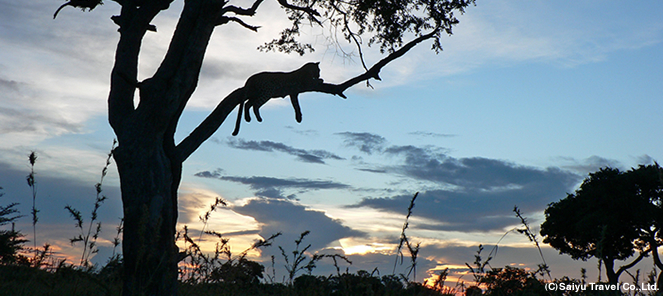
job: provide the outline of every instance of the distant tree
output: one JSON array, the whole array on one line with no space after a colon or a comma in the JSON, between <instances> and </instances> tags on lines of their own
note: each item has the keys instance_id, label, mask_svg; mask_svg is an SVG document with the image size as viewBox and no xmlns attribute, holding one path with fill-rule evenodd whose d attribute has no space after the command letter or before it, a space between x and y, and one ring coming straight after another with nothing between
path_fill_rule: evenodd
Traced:
<instances>
[{"instance_id":1,"label":"distant tree","mask_svg":"<svg viewBox=\"0 0 663 296\"><path fill-rule=\"evenodd\" d=\"M207 140L225 120L231 111L247 100L247 94L263 93L265 85L283 85L268 79L239 88L227 95L200 125L179 143L175 142L174 135L183 111L196 88L208 43L216 27L229 24L238 25L255 32L260 27L246 23L246 18L255 15L264 0L254 0L250 7L241 7L233 0L185 0L183 9L167 52L154 76L138 82L139 55L145 33L158 29L151 23L161 11L168 9L173 0L113 0L121 5L121 14L111 18L119 27L119 41L117 46L108 101L110 124L118 139L119 145L113 153L119 171L124 214L123 254L124 258L124 295L175 295L177 283L177 248L174 240L177 217L177 192L180 184L183 162ZM380 79L379 73L382 68L425 40L433 40L432 50L441 51L440 38L443 33L451 34L453 25L459 23L454 13L462 11L475 0L410 0L394 1L372 0L277 0L293 25L283 30L279 37L265 44L262 49L303 54L314 49L310 44L303 44L297 41L300 27L306 23L316 26L330 26L341 35L338 39L344 39L356 46L363 66L363 73L340 84L324 83L320 80L300 81L298 86L287 86L287 90L273 90L269 97L290 95L294 106L297 94L314 91L342 96L347 88L370 79ZM370 67L365 63L361 46L378 46L386 56ZM90 10L101 4L101 0L71 0L57 10L70 6ZM265 102L253 102L254 110Z\"/></svg>"},{"instance_id":2,"label":"distant tree","mask_svg":"<svg viewBox=\"0 0 663 296\"><path fill-rule=\"evenodd\" d=\"M543 284L536 278L534 274L523 269L509 266L502 268L495 268L487 272L484 277L483 276L479 282L486 285L486 291L484 295L498 296L517 295L545 295L547 294ZM473 291L469 293L474 293Z\"/></svg>"},{"instance_id":3,"label":"distant tree","mask_svg":"<svg viewBox=\"0 0 663 296\"><path fill-rule=\"evenodd\" d=\"M0 229L0 264L10 264L15 263L18 256L18 252L26 241L21 233L15 230L12 223L21 216L18 215L18 210L15 209L16 203L12 203L6 206L0 206L0 226L9 225L11 222L12 226L10 230ZM0 192L0 198L5 194ZM1 186L0 190L2 190Z\"/></svg>"},{"instance_id":4,"label":"distant tree","mask_svg":"<svg viewBox=\"0 0 663 296\"><path fill-rule=\"evenodd\" d=\"M568 254L574 259L586 260L592 257L598 258L604 266L609 283L617 283L621 273L638 263L653 250L658 263L657 248L660 244L661 214L661 198L663 194L663 185L660 178L660 166L656 165L643 166L623 172L613 168L604 168L588 176L576 192L557 202L551 203L545 211L545 221L541 226L541 234L544 238L543 242L549 244L563 254ZM633 256L637 250L640 254L629 263L615 270L615 260L625 260Z\"/></svg>"}]
</instances>

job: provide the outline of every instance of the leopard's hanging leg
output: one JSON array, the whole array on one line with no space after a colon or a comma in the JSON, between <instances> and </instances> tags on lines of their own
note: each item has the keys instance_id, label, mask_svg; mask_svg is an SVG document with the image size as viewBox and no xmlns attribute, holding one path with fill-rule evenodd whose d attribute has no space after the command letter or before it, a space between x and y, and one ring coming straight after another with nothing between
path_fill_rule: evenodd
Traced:
<instances>
[{"instance_id":1,"label":"leopard's hanging leg","mask_svg":"<svg viewBox=\"0 0 663 296\"><path fill-rule=\"evenodd\" d=\"M253 107L253 111L257 121L260 122L262 122L262 119L259 112L259 109L262 105L263 104L257 105L254 103ZM247 117L248 119L248 116Z\"/></svg>"},{"instance_id":2,"label":"leopard's hanging leg","mask_svg":"<svg viewBox=\"0 0 663 296\"><path fill-rule=\"evenodd\" d=\"M299 123L301 123L302 119L302 115L300 106L298 100L298 94L294 93L296 94L293 94L289 95L290 97L293 108L294 108L296 121Z\"/></svg>"},{"instance_id":3,"label":"leopard's hanging leg","mask_svg":"<svg viewBox=\"0 0 663 296\"><path fill-rule=\"evenodd\" d=\"M252 101L248 100L244 106L244 110L245 120L248 122L252 121L251 120L250 116L250 112L249 111L252 105Z\"/></svg>"},{"instance_id":4,"label":"leopard's hanging leg","mask_svg":"<svg viewBox=\"0 0 663 296\"><path fill-rule=\"evenodd\" d=\"M240 125L242 117L242 113L245 103L243 100L239 105L235 128L232 134L234 136L236 136L239 132Z\"/></svg>"}]
</instances>

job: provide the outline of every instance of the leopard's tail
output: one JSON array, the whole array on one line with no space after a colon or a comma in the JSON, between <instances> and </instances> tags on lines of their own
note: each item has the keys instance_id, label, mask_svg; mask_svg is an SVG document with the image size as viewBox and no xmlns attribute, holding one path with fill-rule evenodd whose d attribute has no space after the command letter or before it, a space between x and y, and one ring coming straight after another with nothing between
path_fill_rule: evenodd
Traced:
<instances>
[{"instance_id":1,"label":"leopard's tail","mask_svg":"<svg viewBox=\"0 0 663 296\"><path fill-rule=\"evenodd\" d=\"M243 100L239 105L235 128L232 134L234 136L236 136L239 132L242 116L242 114L244 107L245 102Z\"/></svg>"}]
</instances>

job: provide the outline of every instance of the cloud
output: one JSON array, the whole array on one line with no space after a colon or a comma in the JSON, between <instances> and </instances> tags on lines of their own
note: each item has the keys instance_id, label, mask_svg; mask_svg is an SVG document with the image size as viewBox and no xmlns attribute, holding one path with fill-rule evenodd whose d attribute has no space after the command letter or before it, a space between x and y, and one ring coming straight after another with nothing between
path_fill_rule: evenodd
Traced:
<instances>
[{"instance_id":1,"label":"cloud","mask_svg":"<svg viewBox=\"0 0 663 296\"><path fill-rule=\"evenodd\" d=\"M474 231L483 232L500 231L518 222L512 212L514 206L518 206L526 213L539 213L551 202L564 197L567 192L571 192L582 178L573 171L556 167L540 168L521 165L507 161L480 157L455 158L449 155L446 149L434 146L388 145L388 141L380 135L368 133L342 132L336 134L342 137L346 147L350 147L371 155L372 163L353 157L353 164L358 171L396 177L401 190L391 192L366 190L335 181L295 178L276 178L265 176L224 176L218 172L201 171L195 176L213 178L249 185L257 196L285 199L297 199L295 195L312 190L333 189L362 191L371 194L347 208L365 207L382 211L402 214L415 191L420 192L413 215L426 218L426 221L418 221L420 229L436 231ZM261 151L286 151L292 148L279 143L268 142L234 141L231 145ZM380 158L389 158L390 162L382 162Z\"/></svg>"},{"instance_id":2,"label":"cloud","mask_svg":"<svg viewBox=\"0 0 663 296\"><path fill-rule=\"evenodd\" d=\"M472 245L449 243L443 243L423 244L420 249L419 254L421 256L437 262L438 268L444 268L449 267L450 277L455 278L461 277L467 283L473 281L472 275L466 265L475 266L474 262L478 249L478 245ZM538 266L544 262L541 255L536 249L529 245L523 246L513 246L499 245L495 247L494 243L483 243L483 250L479 255L484 263L490 256L491 258L487 267L496 268L507 266L537 270ZM551 269L553 278L560 278L563 276L570 276L581 275L579 270L582 265L588 270L588 277L596 276L595 271L595 262L590 261L578 264L578 261L572 260L570 256L562 255L552 248L544 246L541 250L547 264L555 267ZM521 235L513 233L514 236Z\"/></svg>"},{"instance_id":3,"label":"cloud","mask_svg":"<svg viewBox=\"0 0 663 296\"><path fill-rule=\"evenodd\" d=\"M339 135L344 138L344 143L346 147L355 147L366 154L370 154L382 151L386 142L387 142L385 138L376 134L367 133L345 132L337 133L335 135Z\"/></svg>"},{"instance_id":4,"label":"cloud","mask_svg":"<svg viewBox=\"0 0 663 296\"><path fill-rule=\"evenodd\" d=\"M585 159L579 160L569 157L560 157L557 159L563 163L565 163L560 166L566 169L574 171L581 175L586 175L592 172L598 171L599 169L607 167L618 168L623 169L623 165L620 161L597 156L593 155Z\"/></svg>"},{"instance_id":5,"label":"cloud","mask_svg":"<svg viewBox=\"0 0 663 296\"><path fill-rule=\"evenodd\" d=\"M10 80L0 79L0 89L3 93L6 92L19 92L20 83L16 81L12 80Z\"/></svg>"},{"instance_id":6,"label":"cloud","mask_svg":"<svg viewBox=\"0 0 663 296\"><path fill-rule=\"evenodd\" d=\"M249 185L254 189L267 189L276 187L279 188L286 188L309 189L313 190L328 189L344 189L349 188L349 185L330 181L313 180L300 178L293 178L285 179L269 177L238 177L226 176L219 179L230 181L237 182Z\"/></svg>"},{"instance_id":7,"label":"cloud","mask_svg":"<svg viewBox=\"0 0 663 296\"><path fill-rule=\"evenodd\" d=\"M515 204L526 212L541 211L549 203L565 196L581 178L574 173L553 167L544 169L522 166L504 161L477 157L469 158L454 158L440 152L439 149L410 146L392 146L384 149L383 154L402 157L402 162L394 165L385 165L369 171L377 173L396 174L415 180L425 180L431 182L429 188L419 194L413 215L427 218L436 223L417 226L428 229L446 231L489 231L500 230L517 222L511 212ZM368 207L384 211L399 213L408 205L412 194L394 196L365 198L351 207Z\"/></svg>"},{"instance_id":8,"label":"cloud","mask_svg":"<svg viewBox=\"0 0 663 296\"><path fill-rule=\"evenodd\" d=\"M29 84L0 78L0 134L15 133L38 132L42 134L46 134L68 132L79 133L83 128L83 124L66 118L60 113L53 112L53 108L50 108L48 103L45 108L43 103L40 107L28 107L38 103L32 97L34 94Z\"/></svg>"},{"instance_id":9,"label":"cloud","mask_svg":"<svg viewBox=\"0 0 663 296\"><path fill-rule=\"evenodd\" d=\"M458 135L452 134L444 134L431 132L419 131L414 131L416 132L411 132L407 134L418 136L426 137L443 138L455 137Z\"/></svg>"},{"instance_id":10,"label":"cloud","mask_svg":"<svg viewBox=\"0 0 663 296\"><path fill-rule=\"evenodd\" d=\"M221 173L224 171L222 169L218 169L213 172L208 171L204 171L196 173L195 176L205 178L217 178L221 177Z\"/></svg>"},{"instance_id":11,"label":"cloud","mask_svg":"<svg viewBox=\"0 0 663 296\"><path fill-rule=\"evenodd\" d=\"M201 76L203 76L207 79L213 81L218 81L224 79L240 79L238 80L246 79L256 72L250 71L244 64L233 59L228 59L228 60L217 57L211 57L206 59L201 71Z\"/></svg>"},{"instance_id":12,"label":"cloud","mask_svg":"<svg viewBox=\"0 0 663 296\"><path fill-rule=\"evenodd\" d=\"M307 208L304 206L282 199L260 198L256 198L248 201L245 205L232 207L233 211L243 215L252 216L260 225L260 232L263 237L267 237L278 232L283 232L285 236L298 236L303 232L307 230L311 231L309 239L316 241L316 247L321 248L336 240L347 237L363 237L367 234L342 225L342 221L328 217L324 212Z\"/></svg>"},{"instance_id":13,"label":"cloud","mask_svg":"<svg viewBox=\"0 0 663 296\"><path fill-rule=\"evenodd\" d=\"M388 171L384 169L379 169L363 168L359 168L356 170L362 171L376 173L387 173Z\"/></svg>"},{"instance_id":14,"label":"cloud","mask_svg":"<svg viewBox=\"0 0 663 296\"><path fill-rule=\"evenodd\" d=\"M366 237L366 233L344 226L341 220L329 218L323 211L314 210L287 200L266 198L255 198L248 201L245 205L232 207L233 211L242 215L253 217L259 223L260 235L265 238L277 233L283 234L274 241L274 246L262 249L262 257L264 262L269 262L271 256L275 257L277 266L283 266L284 262L282 255L278 248L280 245L289 255L296 247L294 242L304 231L310 231L301 244L299 250L310 244L311 246L310 252L322 249L340 239L350 237Z\"/></svg>"},{"instance_id":15,"label":"cloud","mask_svg":"<svg viewBox=\"0 0 663 296\"><path fill-rule=\"evenodd\" d=\"M319 135L319 131L310 129L306 130L300 130L292 126L289 125L284 127L294 133L304 136L310 137L317 136Z\"/></svg>"},{"instance_id":16,"label":"cloud","mask_svg":"<svg viewBox=\"0 0 663 296\"><path fill-rule=\"evenodd\" d=\"M36 168L36 208L39 212L36 227L38 245L50 244L58 251L58 255L63 255L73 259L76 254L80 260L81 244L71 245L69 239L80 233L74 226L74 221L64 207L68 205L80 211L83 216L85 223L89 223L90 216L96 197L95 182L90 183L61 175L55 175L44 170L40 166L41 160L37 159ZM4 193L0 199L0 205L6 206L11 203L18 203L17 208L23 216L16 221L16 229L27 237L29 241L26 245L31 247L34 239L32 228L32 192L26 181L26 177L29 173L29 168L17 169L0 160L0 193ZM108 197L103 203L98 211L97 221L102 223L102 231L98 239L98 245L104 245L107 241L112 241L116 234L116 227L122 214L122 210L119 186L115 186L104 183L102 187L102 194ZM99 260L103 261L108 258L99 257ZM77 259L73 263L78 263Z\"/></svg>"},{"instance_id":17,"label":"cloud","mask_svg":"<svg viewBox=\"0 0 663 296\"><path fill-rule=\"evenodd\" d=\"M298 190L298 192L310 190L337 189L347 189L351 187L346 184L330 181L299 178L289 178L287 179L261 176L246 177L232 176L223 176L218 170L213 172L204 171L193 174L198 177L218 179L228 181L249 185L250 188L256 190L255 195L264 197L290 199L296 199L296 195L292 194L285 196L284 193L285 190Z\"/></svg>"},{"instance_id":18,"label":"cloud","mask_svg":"<svg viewBox=\"0 0 663 296\"><path fill-rule=\"evenodd\" d=\"M55 114L49 114L36 110L24 110L13 108L0 107L0 134L14 133L37 132L44 134L68 132L73 133L80 133L83 129L83 124L72 122Z\"/></svg>"},{"instance_id":19,"label":"cloud","mask_svg":"<svg viewBox=\"0 0 663 296\"><path fill-rule=\"evenodd\" d=\"M575 3L562 9L549 2L539 1L524 6L517 3L498 3L484 2L474 7L468 8L468 13L459 16L460 24L454 28L454 35L442 40L445 58L439 62L431 63L427 56L421 54L417 56L406 56L419 68L413 73L445 76L470 71L487 65L510 66L526 63L540 63L566 68L603 61L610 55L620 52L642 48L661 42L663 35L663 25L659 17L643 5L652 6L643 3L631 9L641 13L622 13L617 15L610 9L604 10L588 15L585 11L596 10L597 3L593 2ZM610 22L616 18L620 18L622 22ZM423 53L423 47L413 49Z\"/></svg>"},{"instance_id":20,"label":"cloud","mask_svg":"<svg viewBox=\"0 0 663 296\"><path fill-rule=\"evenodd\" d=\"M229 138L226 143L229 147L238 149L270 152L274 152L276 151L281 152L295 156L301 161L311 163L325 164L324 160L328 159L341 160L345 159L333 153L323 150L307 150L295 148L284 144L270 141L247 141L240 139Z\"/></svg>"}]
</instances>

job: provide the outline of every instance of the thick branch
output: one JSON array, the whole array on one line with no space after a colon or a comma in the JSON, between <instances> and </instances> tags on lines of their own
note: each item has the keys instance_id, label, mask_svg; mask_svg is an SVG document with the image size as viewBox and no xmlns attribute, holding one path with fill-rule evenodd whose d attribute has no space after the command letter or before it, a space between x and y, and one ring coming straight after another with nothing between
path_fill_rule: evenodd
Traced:
<instances>
[{"instance_id":1,"label":"thick branch","mask_svg":"<svg viewBox=\"0 0 663 296\"><path fill-rule=\"evenodd\" d=\"M120 31L121 35L117 48L114 66L111 75L111 89L108 100L109 108L109 120L117 135L118 139L122 139L125 133L130 129L133 111L134 111L133 99L136 88L136 84L138 64L138 58L143 38L153 18L160 12L160 8L153 5L146 5L139 8L128 6L123 6L121 14L125 19L132 19Z\"/></svg>"},{"instance_id":2,"label":"thick branch","mask_svg":"<svg viewBox=\"0 0 663 296\"><path fill-rule=\"evenodd\" d=\"M148 114L142 114L155 120L154 124L160 126L167 125L166 137L169 141L168 146L174 147L173 138L178 121L188 101L196 88L205 53L215 26L215 20L218 14L222 9L223 1L186 1L183 10L167 53L161 65L153 77L143 82L141 86L141 102L138 109ZM149 91L143 92L146 87ZM145 108L140 107L145 104Z\"/></svg>"},{"instance_id":3,"label":"thick branch","mask_svg":"<svg viewBox=\"0 0 663 296\"><path fill-rule=\"evenodd\" d=\"M211 113L199 126L195 128L191 134L184 139L181 143L177 145L177 154L181 162L185 160L204 142L216 131L238 104L239 104L244 100L243 93L243 88L238 88L221 101Z\"/></svg>"},{"instance_id":4,"label":"thick branch","mask_svg":"<svg viewBox=\"0 0 663 296\"><path fill-rule=\"evenodd\" d=\"M245 99L242 95L243 88L238 88L220 102L212 112L198 127L177 146L177 153L180 160L184 161L218 129L233 109ZM378 74L382 68L392 61L402 56L413 47L419 43L434 36L436 32L436 30L426 35L421 36L413 40L398 50L392 53L377 63L364 73L339 84L320 83L311 85L307 88L301 89L301 92L321 92L340 96L345 99L347 97L342 93L348 88L360 82L371 78L380 79Z\"/></svg>"},{"instance_id":5,"label":"thick branch","mask_svg":"<svg viewBox=\"0 0 663 296\"><path fill-rule=\"evenodd\" d=\"M643 258L647 256L647 255L651 250L651 248L650 248L640 252L640 255L630 263L626 265L620 267L616 273L617 277L624 271L630 268L631 268L641 261Z\"/></svg>"}]
</instances>

